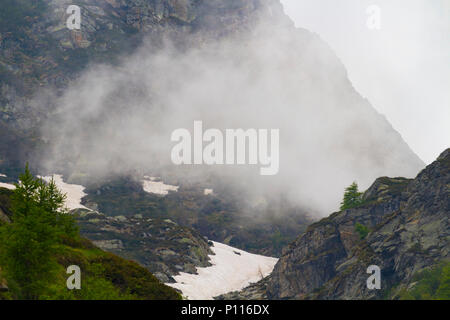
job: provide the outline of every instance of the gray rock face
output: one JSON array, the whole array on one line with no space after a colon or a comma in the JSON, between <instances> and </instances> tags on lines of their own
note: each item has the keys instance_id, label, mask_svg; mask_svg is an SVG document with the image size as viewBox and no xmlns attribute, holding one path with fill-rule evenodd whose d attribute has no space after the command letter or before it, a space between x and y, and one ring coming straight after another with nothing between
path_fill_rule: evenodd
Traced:
<instances>
[{"instance_id":1,"label":"gray rock face","mask_svg":"<svg viewBox=\"0 0 450 320\"><path fill-rule=\"evenodd\" d=\"M449 260L450 240L449 216L450 212L450 153L448 149L433 163L426 168L413 180L398 178L379 178L364 194L365 201L360 207L336 213L310 226L307 231L287 248L267 280L267 298L272 299L382 299L387 292L392 299L396 292L411 285L413 275L427 267ZM382 277L382 290L369 290L366 285L367 269L371 265L380 266ZM355 229L356 222L366 226L370 231L366 238L361 239ZM393 292L389 292L393 287L397 289Z\"/></svg>"},{"instance_id":2,"label":"gray rock face","mask_svg":"<svg viewBox=\"0 0 450 320\"><path fill-rule=\"evenodd\" d=\"M120 250L124 248L123 245L122 241L117 239L113 239L111 240L101 240L93 241L94 244L100 248L104 250Z\"/></svg>"},{"instance_id":3,"label":"gray rock face","mask_svg":"<svg viewBox=\"0 0 450 320\"><path fill-rule=\"evenodd\" d=\"M230 1L156 0L83 0L76 1L40 0L38 8L33 10L19 3L4 8L6 17L9 9L12 15L17 11L24 21L6 20L7 30L0 30L0 120L21 131L28 131L37 126L51 108L51 103L45 98L37 104L30 99L42 95L36 91L46 88L64 89L90 63L102 62L112 63L120 56L131 52L139 45L144 37L150 37L156 41L165 38L177 38L181 43L186 33L197 34L199 43L203 37L222 37L237 30L251 19L260 3L265 2L275 3L278 1L246 1L242 0ZM68 30L66 23L69 16L66 11L73 3L81 7L81 30ZM279 13L282 6L278 3Z\"/></svg>"},{"instance_id":4,"label":"gray rock face","mask_svg":"<svg viewBox=\"0 0 450 320\"><path fill-rule=\"evenodd\" d=\"M252 284L240 291L231 292L226 294L221 295L217 297L214 297L214 299L219 300L267 300L267 286L269 279L267 277L253 284Z\"/></svg>"},{"instance_id":5,"label":"gray rock face","mask_svg":"<svg viewBox=\"0 0 450 320\"><path fill-rule=\"evenodd\" d=\"M212 253L206 240L191 229L179 226L172 222L168 222L161 219L150 219L137 214L131 217L110 217L98 212L87 212L83 210L76 210L81 234L91 240L97 246L104 250L112 252L122 257L136 261L148 269L160 280L166 283L174 281L172 277L180 272L196 273L196 268L210 266L208 255Z\"/></svg>"}]
</instances>

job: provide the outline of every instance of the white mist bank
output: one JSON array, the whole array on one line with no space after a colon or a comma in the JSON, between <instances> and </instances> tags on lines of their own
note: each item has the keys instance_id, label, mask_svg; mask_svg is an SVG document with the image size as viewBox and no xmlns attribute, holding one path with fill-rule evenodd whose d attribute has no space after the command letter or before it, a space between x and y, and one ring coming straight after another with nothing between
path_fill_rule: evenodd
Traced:
<instances>
[{"instance_id":1,"label":"white mist bank","mask_svg":"<svg viewBox=\"0 0 450 320\"><path fill-rule=\"evenodd\" d=\"M173 278L178 282L166 284L182 291L182 294L191 300L199 300L212 299L216 296L230 292L240 290L248 286L249 284L254 283L269 275L272 271L278 259L249 253L218 242L213 242L214 246L211 248L215 255L210 255L212 266L204 268L197 268L197 275L185 273L181 273Z\"/></svg>"},{"instance_id":2,"label":"white mist bank","mask_svg":"<svg viewBox=\"0 0 450 320\"><path fill-rule=\"evenodd\" d=\"M218 178L216 189L221 185L244 195L247 202L264 197L270 204L282 197L288 202L315 216L325 216L338 208L345 188L355 180L363 190L380 176L395 176L414 177L424 166L383 116L376 112L369 102L355 91L342 64L328 45L315 35L305 30L288 27L275 16L269 15L258 21L252 29L197 46L196 38L192 38L192 46L181 50L175 41L169 41L156 47L146 41L132 54L125 57L116 65L93 65L69 85L54 103L58 112L42 127L42 137L50 142L41 166L50 172L60 171L83 172L95 179L139 172L165 172L176 178L204 183L213 176ZM267 156L280 154L270 161L273 175L261 176L256 172L260 166L248 165L227 166L220 145L215 148L216 165L198 156L197 162L186 155L195 165L175 165L171 158L174 145L170 135L179 128L191 128L194 121L201 121L204 132L216 132L225 152L226 142L223 131L253 128L279 130L279 152L263 152ZM249 161L256 153L247 150ZM211 145L200 145L204 151ZM259 155L253 162L261 163ZM190 138L201 136L194 133ZM259 143L262 139L251 139Z\"/></svg>"}]
</instances>

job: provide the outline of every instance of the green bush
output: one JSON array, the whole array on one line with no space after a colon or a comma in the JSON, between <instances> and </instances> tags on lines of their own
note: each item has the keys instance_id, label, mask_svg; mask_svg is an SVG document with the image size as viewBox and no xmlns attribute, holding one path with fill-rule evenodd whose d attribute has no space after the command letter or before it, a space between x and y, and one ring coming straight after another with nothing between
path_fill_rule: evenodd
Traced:
<instances>
[{"instance_id":1,"label":"green bush","mask_svg":"<svg viewBox=\"0 0 450 320\"><path fill-rule=\"evenodd\" d=\"M400 299L405 300L450 300L450 262L444 262L431 269L425 270L413 277L413 281L416 282L412 289L408 290L403 290L400 294Z\"/></svg>"},{"instance_id":2,"label":"green bush","mask_svg":"<svg viewBox=\"0 0 450 320\"><path fill-rule=\"evenodd\" d=\"M355 231L358 233L361 240L365 238L367 238L366 237L370 231L369 228L359 223L356 223L355 226Z\"/></svg>"}]
</instances>

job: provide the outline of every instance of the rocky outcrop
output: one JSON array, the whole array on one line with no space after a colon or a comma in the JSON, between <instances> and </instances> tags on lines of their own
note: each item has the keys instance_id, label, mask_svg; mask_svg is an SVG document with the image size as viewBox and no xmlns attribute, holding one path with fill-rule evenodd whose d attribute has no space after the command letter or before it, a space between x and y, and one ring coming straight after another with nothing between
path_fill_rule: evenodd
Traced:
<instances>
[{"instance_id":1,"label":"rocky outcrop","mask_svg":"<svg viewBox=\"0 0 450 320\"><path fill-rule=\"evenodd\" d=\"M364 194L364 203L359 207L335 213L313 225L286 249L267 281L267 298L272 299L370 299L395 298L396 292L411 285L413 276L424 269L450 259L450 228L449 224L450 206L450 149L447 149L435 162L428 166L413 180L398 178L379 178ZM366 283L368 277L367 268L371 265L380 266L382 278L381 290L368 290ZM357 223L367 227L369 232L367 236L359 234L355 228Z\"/></svg>"},{"instance_id":2,"label":"rocky outcrop","mask_svg":"<svg viewBox=\"0 0 450 320\"><path fill-rule=\"evenodd\" d=\"M240 291L236 291L227 293L213 298L216 300L267 300L267 285L269 281L269 277L266 277L256 283L251 284L247 287Z\"/></svg>"},{"instance_id":3,"label":"rocky outcrop","mask_svg":"<svg viewBox=\"0 0 450 320\"><path fill-rule=\"evenodd\" d=\"M182 272L196 274L196 267L205 267L210 266L208 254L212 254L207 240L191 229L180 226L168 219L152 219L139 214L128 217L123 216L109 217L101 213L83 210L76 210L81 234L91 240L97 246L106 251L112 252L127 259L136 261L148 269L162 282L174 282L172 276Z\"/></svg>"}]
</instances>

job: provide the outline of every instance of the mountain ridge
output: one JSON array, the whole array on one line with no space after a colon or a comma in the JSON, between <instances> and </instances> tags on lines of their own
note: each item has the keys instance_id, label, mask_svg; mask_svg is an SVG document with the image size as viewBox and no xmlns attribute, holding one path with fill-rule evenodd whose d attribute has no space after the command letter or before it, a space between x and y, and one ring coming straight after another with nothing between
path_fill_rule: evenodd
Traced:
<instances>
[{"instance_id":1,"label":"mountain ridge","mask_svg":"<svg viewBox=\"0 0 450 320\"><path fill-rule=\"evenodd\" d=\"M223 299L383 299L400 299L418 286L417 276L427 270L439 268L441 264L450 262L449 252L450 176L450 149L447 149L431 164L419 173L415 179L393 178L382 177L377 179L363 195L363 202L360 206L335 213L309 226L306 232L300 236L285 249L272 274L259 283L252 285L244 290L219 297ZM381 290L370 290L366 287L367 269L371 265L378 265L381 270ZM362 237L356 228L357 223L368 227L368 234Z\"/></svg>"}]
</instances>

